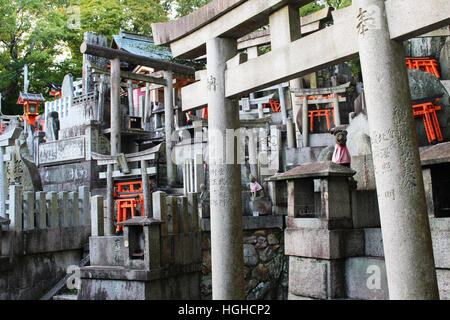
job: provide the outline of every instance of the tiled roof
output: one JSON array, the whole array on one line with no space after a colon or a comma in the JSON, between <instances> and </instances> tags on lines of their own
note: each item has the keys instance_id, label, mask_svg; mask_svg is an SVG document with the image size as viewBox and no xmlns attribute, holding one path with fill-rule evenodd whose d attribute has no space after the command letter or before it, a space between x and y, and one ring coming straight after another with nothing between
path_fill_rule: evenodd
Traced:
<instances>
[{"instance_id":1,"label":"tiled roof","mask_svg":"<svg viewBox=\"0 0 450 320\"><path fill-rule=\"evenodd\" d=\"M20 92L19 99L19 100L26 101L35 101L44 102L45 100L42 94L33 94Z\"/></svg>"}]
</instances>

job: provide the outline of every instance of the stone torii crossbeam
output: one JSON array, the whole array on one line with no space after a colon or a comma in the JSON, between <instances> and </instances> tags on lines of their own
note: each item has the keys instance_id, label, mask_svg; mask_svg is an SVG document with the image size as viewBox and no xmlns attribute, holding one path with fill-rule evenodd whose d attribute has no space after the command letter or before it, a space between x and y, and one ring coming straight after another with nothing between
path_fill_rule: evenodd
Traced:
<instances>
[{"instance_id":1,"label":"stone torii crossbeam","mask_svg":"<svg viewBox=\"0 0 450 320\"><path fill-rule=\"evenodd\" d=\"M360 56L364 81L375 171L390 299L439 299L420 161L403 50L402 41L450 24L450 2L446 0L354 0L352 6L335 12L333 25L305 37L301 37L299 7L313 1L309 0L215 0L191 14L174 21L152 25L156 45L170 45L174 57L193 58L207 54L207 73L199 81L182 89L183 110L209 106L209 156L225 151L214 148L223 138L220 134L212 135L212 129L219 133L239 127L238 107L235 99L265 87L294 79L355 57ZM240 167L234 164L210 163L212 276L213 299L244 299ZM269 23L271 39L271 52L236 65L237 40ZM217 199L227 199L224 204Z\"/></svg>"}]
</instances>

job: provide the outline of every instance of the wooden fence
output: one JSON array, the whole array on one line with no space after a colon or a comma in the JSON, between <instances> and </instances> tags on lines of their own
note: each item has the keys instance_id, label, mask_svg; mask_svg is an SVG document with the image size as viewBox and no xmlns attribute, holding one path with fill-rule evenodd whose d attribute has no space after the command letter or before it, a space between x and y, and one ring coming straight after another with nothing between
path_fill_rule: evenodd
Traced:
<instances>
[{"instance_id":1,"label":"wooden fence","mask_svg":"<svg viewBox=\"0 0 450 320\"><path fill-rule=\"evenodd\" d=\"M25 230L42 229L86 225L90 225L90 193L85 186L80 187L78 192L24 192L22 186L16 185L9 186L9 200L6 201L8 208L7 212L11 221L9 229L19 231Z\"/></svg>"}]
</instances>

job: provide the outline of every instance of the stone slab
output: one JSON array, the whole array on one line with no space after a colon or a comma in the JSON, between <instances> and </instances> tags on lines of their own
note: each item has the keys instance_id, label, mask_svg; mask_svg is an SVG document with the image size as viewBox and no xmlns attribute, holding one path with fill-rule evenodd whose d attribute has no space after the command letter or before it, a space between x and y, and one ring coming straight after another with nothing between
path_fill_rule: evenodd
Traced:
<instances>
[{"instance_id":1,"label":"stone slab","mask_svg":"<svg viewBox=\"0 0 450 320\"><path fill-rule=\"evenodd\" d=\"M85 159L85 137L75 137L75 138L53 141L45 143L39 145L39 163L43 165L47 164L52 164L76 160Z\"/></svg>"},{"instance_id":2,"label":"stone slab","mask_svg":"<svg viewBox=\"0 0 450 320\"><path fill-rule=\"evenodd\" d=\"M354 228L371 228L380 227L380 219L378 207L378 202L377 195L375 190L352 190L352 219Z\"/></svg>"},{"instance_id":3,"label":"stone slab","mask_svg":"<svg viewBox=\"0 0 450 320\"><path fill-rule=\"evenodd\" d=\"M351 158L351 165L352 169L356 171L354 178L357 182L357 190L376 190L375 178L373 162L372 155L356 155Z\"/></svg>"},{"instance_id":4,"label":"stone slab","mask_svg":"<svg viewBox=\"0 0 450 320\"><path fill-rule=\"evenodd\" d=\"M441 301L442 300L450 300L450 270L446 269L436 269L439 292Z\"/></svg>"},{"instance_id":5,"label":"stone slab","mask_svg":"<svg viewBox=\"0 0 450 320\"><path fill-rule=\"evenodd\" d=\"M124 258L122 253L123 247L123 236L105 236L95 237L91 236L89 239L90 253L90 266L119 266L124 265Z\"/></svg>"},{"instance_id":6,"label":"stone slab","mask_svg":"<svg viewBox=\"0 0 450 320\"><path fill-rule=\"evenodd\" d=\"M365 255L375 257L383 257L384 259L384 253L382 236L380 228L366 228L365 230L364 228L364 233Z\"/></svg>"},{"instance_id":7,"label":"stone slab","mask_svg":"<svg viewBox=\"0 0 450 320\"><path fill-rule=\"evenodd\" d=\"M436 268L441 268L450 269L450 230L445 231L441 230L440 231L432 230L431 232L433 247L433 251L435 260L435 264Z\"/></svg>"},{"instance_id":8,"label":"stone slab","mask_svg":"<svg viewBox=\"0 0 450 320\"><path fill-rule=\"evenodd\" d=\"M389 299L387 283L387 279L384 260L379 258L361 257L350 258L345 261L345 274L346 294L348 298L370 300L384 300Z\"/></svg>"},{"instance_id":9,"label":"stone slab","mask_svg":"<svg viewBox=\"0 0 450 320\"><path fill-rule=\"evenodd\" d=\"M295 228L289 228L285 230L285 255L303 257L326 259L339 259L347 257L364 255L364 232L361 230L337 230L317 229Z\"/></svg>"},{"instance_id":10,"label":"stone slab","mask_svg":"<svg viewBox=\"0 0 450 320\"><path fill-rule=\"evenodd\" d=\"M432 230L431 233L433 246L433 250L436 268L450 269L450 230ZM383 243L381 229L379 228L365 228L364 231L365 255L375 257L384 257Z\"/></svg>"},{"instance_id":11,"label":"stone slab","mask_svg":"<svg viewBox=\"0 0 450 320\"><path fill-rule=\"evenodd\" d=\"M321 299L326 299L344 297L345 291L343 274L344 270L342 261L321 260L295 257L289 257L289 293L299 296Z\"/></svg>"},{"instance_id":12,"label":"stone slab","mask_svg":"<svg viewBox=\"0 0 450 320\"><path fill-rule=\"evenodd\" d=\"M145 300L147 297L147 286L145 282L133 281L109 280L92 279L88 280L83 279L81 282L81 287L78 294L78 300Z\"/></svg>"},{"instance_id":13,"label":"stone slab","mask_svg":"<svg viewBox=\"0 0 450 320\"><path fill-rule=\"evenodd\" d=\"M432 231L439 230L446 231L450 231L450 217L448 218L438 218L430 217L430 228Z\"/></svg>"}]
</instances>

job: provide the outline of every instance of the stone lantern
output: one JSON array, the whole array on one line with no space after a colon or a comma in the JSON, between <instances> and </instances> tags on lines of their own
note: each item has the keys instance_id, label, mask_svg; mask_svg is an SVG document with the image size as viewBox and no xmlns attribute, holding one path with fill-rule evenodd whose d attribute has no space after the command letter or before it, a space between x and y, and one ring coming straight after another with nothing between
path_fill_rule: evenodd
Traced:
<instances>
[{"instance_id":1,"label":"stone lantern","mask_svg":"<svg viewBox=\"0 0 450 320\"><path fill-rule=\"evenodd\" d=\"M346 167L330 162L319 162L317 163L308 163L295 168L276 177L277 181L283 180L287 181L288 201L288 225L307 226L312 225L326 227L330 229L352 228L351 195L349 180L356 172ZM300 222L303 218L304 223Z\"/></svg>"},{"instance_id":2,"label":"stone lantern","mask_svg":"<svg viewBox=\"0 0 450 320\"><path fill-rule=\"evenodd\" d=\"M354 229L352 221L350 177L354 175L355 171L343 166L330 162L304 164L274 178L278 181L287 181L288 199L288 213L285 232L285 255L289 256L289 297L312 297L322 299L344 298L346 294L345 273L345 259L349 257L355 257L364 255L364 231L360 229Z\"/></svg>"},{"instance_id":3,"label":"stone lantern","mask_svg":"<svg viewBox=\"0 0 450 320\"><path fill-rule=\"evenodd\" d=\"M124 226L124 245L123 254L125 266L134 269L148 270L158 268L160 267L160 226L162 221L144 216L137 216L118 224Z\"/></svg>"}]
</instances>

